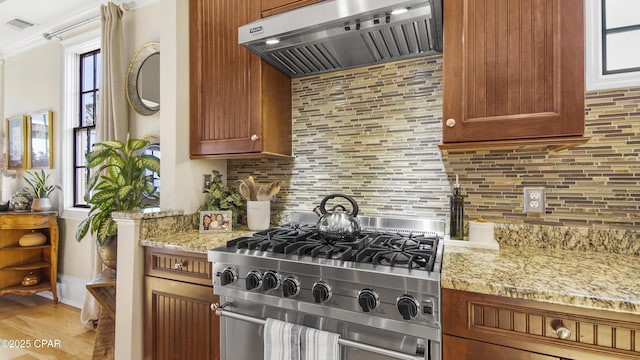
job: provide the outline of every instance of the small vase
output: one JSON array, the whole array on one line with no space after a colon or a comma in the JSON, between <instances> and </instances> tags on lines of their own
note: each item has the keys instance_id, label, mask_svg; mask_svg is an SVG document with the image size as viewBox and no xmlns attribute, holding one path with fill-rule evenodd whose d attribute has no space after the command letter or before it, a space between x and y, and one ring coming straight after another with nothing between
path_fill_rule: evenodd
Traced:
<instances>
[{"instance_id":1,"label":"small vase","mask_svg":"<svg viewBox=\"0 0 640 360\"><path fill-rule=\"evenodd\" d=\"M50 198L36 198L35 200L34 198L31 206L31 210L35 212L43 212L51 210L53 206L51 202Z\"/></svg>"},{"instance_id":2,"label":"small vase","mask_svg":"<svg viewBox=\"0 0 640 360\"><path fill-rule=\"evenodd\" d=\"M16 212L26 212L30 211L32 200L33 200L29 193L24 191L18 191L11 197L10 201L11 205Z\"/></svg>"}]
</instances>

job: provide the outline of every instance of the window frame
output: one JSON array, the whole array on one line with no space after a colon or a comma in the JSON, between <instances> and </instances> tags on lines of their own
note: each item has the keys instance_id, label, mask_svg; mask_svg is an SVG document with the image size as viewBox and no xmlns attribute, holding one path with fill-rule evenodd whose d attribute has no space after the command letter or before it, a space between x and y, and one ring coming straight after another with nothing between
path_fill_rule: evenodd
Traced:
<instances>
[{"instance_id":1,"label":"window frame","mask_svg":"<svg viewBox=\"0 0 640 360\"><path fill-rule=\"evenodd\" d=\"M86 132L87 136L86 142L87 146L87 152L91 150L89 146L91 129L95 135L96 128L95 121L97 118L97 105L93 110L93 121L91 125L87 124L83 117L84 111L82 107L84 96L92 93L94 106L98 104L97 100L99 93L99 75L96 70L99 69L95 60L96 56L100 54L100 49L96 49L78 55L79 59L79 67L78 71L79 75L78 88L78 114L77 121L73 129L73 194L73 207L80 208L90 208L90 205L81 203L77 197L77 190L79 186L78 180L78 170L83 169L89 171L86 165L80 165L77 163L78 155L76 152L78 149L78 134ZM90 89L84 89L83 82L85 78L84 64L83 60L87 57L93 57L93 87ZM87 180L91 174L87 173Z\"/></svg>"},{"instance_id":2,"label":"window frame","mask_svg":"<svg viewBox=\"0 0 640 360\"><path fill-rule=\"evenodd\" d=\"M101 29L96 29L66 40L62 42L64 54L64 89L63 96L64 106L60 132L63 136L62 162L63 166L63 205L62 218L83 220L88 215L89 207L74 207L75 179L74 171L75 159L75 129L79 123L80 111L80 55L89 52L100 49L101 45Z\"/></svg>"},{"instance_id":3,"label":"window frame","mask_svg":"<svg viewBox=\"0 0 640 360\"><path fill-rule=\"evenodd\" d=\"M629 68L620 69L612 70L607 70L607 35L632 31L640 30L640 24L631 25L620 27L607 29L606 26L606 5L605 7L606 0L601 0L601 19L602 52L602 74L605 75L639 72L640 72L640 66Z\"/></svg>"},{"instance_id":4,"label":"window frame","mask_svg":"<svg viewBox=\"0 0 640 360\"><path fill-rule=\"evenodd\" d=\"M587 91L595 90L619 88L634 87L640 86L640 71L628 72L615 71L611 73L603 74L605 57L603 39L605 35L603 30L604 26L603 16L605 15L603 11L603 1L584 0L586 21L585 22L585 53L586 71L585 78Z\"/></svg>"}]
</instances>

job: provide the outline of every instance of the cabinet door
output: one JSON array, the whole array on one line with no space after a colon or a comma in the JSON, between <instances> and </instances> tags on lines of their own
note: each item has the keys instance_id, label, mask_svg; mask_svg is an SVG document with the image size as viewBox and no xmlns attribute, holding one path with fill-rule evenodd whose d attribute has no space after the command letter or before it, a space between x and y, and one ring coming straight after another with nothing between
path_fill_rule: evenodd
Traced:
<instances>
[{"instance_id":1,"label":"cabinet door","mask_svg":"<svg viewBox=\"0 0 640 360\"><path fill-rule=\"evenodd\" d=\"M212 287L192 284L146 276L145 281L145 359L177 359L204 360L219 359L219 319L210 308L210 304L219 301L218 296L214 296Z\"/></svg>"},{"instance_id":2,"label":"cabinet door","mask_svg":"<svg viewBox=\"0 0 640 360\"><path fill-rule=\"evenodd\" d=\"M444 4L444 85L443 108L443 143L552 137L582 135L584 131L584 28L583 0L446 0Z\"/></svg>"},{"instance_id":3,"label":"cabinet door","mask_svg":"<svg viewBox=\"0 0 640 360\"><path fill-rule=\"evenodd\" d=\"M559 360L560 358L534 353L506 347L457 337L448 335L443 335L443 360L463 360L467 359L472 360Z\"/></svg>"},{"instance_id":4,"label":"cabinet door","mask_svg":"<svg viewBox=\"0 0 640 360\"><path fill-rule=\"evenodd\" d=\"M239 26L260 18L259 0L190 0L190 150L192 156L256 152L260 151L262 146L260 97L261 89L261 63L260 59L238 44L237 30Z\"/></svg>"}]
</instances>

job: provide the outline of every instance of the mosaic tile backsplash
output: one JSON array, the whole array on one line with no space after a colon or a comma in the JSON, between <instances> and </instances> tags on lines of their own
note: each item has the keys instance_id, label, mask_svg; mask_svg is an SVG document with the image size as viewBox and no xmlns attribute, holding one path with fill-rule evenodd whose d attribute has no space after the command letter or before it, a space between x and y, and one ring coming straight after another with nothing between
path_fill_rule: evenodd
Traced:
<instances>
[{"instance_id":1,"label":"mosaic tile backsplash","mask_svg":"<svg viewBox=\"0 0 640 360\"><path fill-rule=\"evenodd\" d=\"M629 230L624 234L635 234L631 240L637 242L640 225L640 88L620 89L588 92L586 96L586 136L592 138L586 145L558 152L534 150L502 150L441 154L436 145L441 142L442 90L442 56L423 58L296 79L292 79L293 101L293 148L295 160L229 160L228 165L228 183L252 175L264 183L276 180L283 181L283 189L272 206L273 223L286 222L289 211L313 209L325 195L336 192L349 194L356 198L364 215L448 217L448 199L455 174L459 174L463 192L466 196L465 213L467 220L480 217L501 224L527 225L547 233L557 227ZM546 189L547 207L545 214L523 214L523 187L542 186Z\"/></svg>"}]
</instances>

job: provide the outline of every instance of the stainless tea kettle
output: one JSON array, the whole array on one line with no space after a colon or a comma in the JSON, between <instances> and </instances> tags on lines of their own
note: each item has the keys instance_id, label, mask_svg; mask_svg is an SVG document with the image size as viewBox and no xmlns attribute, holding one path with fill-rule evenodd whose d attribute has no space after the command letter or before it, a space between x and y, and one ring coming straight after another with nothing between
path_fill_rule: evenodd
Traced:
<instances>
[{"instance_id":1,"label":"stainless tea kettle","mask_svg":"<svg viewBox=\"0 0 640 360\"><path fill-rule=\"evenodd\" d=\"M330 239L339 240L356 236L361 232L361 227L356 218L358 211L358 206L355 200L349 196L341 194L334 194L326 196L321 202L320 205L315 207L313 211L320 217L316 225L316 230L322 235ZM325 208L327 201L338 197L348 200L353 210L349 213L344 206L337 204L328 211Z\"/></svg>"}]
</instances>

